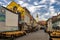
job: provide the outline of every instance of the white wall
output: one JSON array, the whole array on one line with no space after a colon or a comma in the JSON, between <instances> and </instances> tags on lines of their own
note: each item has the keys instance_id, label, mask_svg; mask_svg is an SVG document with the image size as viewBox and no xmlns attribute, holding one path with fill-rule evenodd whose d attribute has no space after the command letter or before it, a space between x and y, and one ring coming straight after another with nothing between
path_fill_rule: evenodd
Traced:
<instances>
[{"instance_id":1,"label":"white wall","mask_svg":"<svg viewBox=\"0 0 60 40\"><path fill-rule=\"evenodd\" d=\"M26 18L24 18L24 22L29 23L30 23L30 18L26 13L24 17Z\"/></svg>"},{"instance_id":2,"label":"white wall","mask_svg":"<svg viewBox=\"0 0 60 40\"><path fill-rule=\"evenodd\" d=\"M47 30L50 31L52 31L52 21L51 18L48 22L48 26Z\"/></svg>"},{"instance_id":3,"label":"white wall","mask_svg":"<svg viewBox=\"0 0 60 40\"><path fill-rule=\"evenodd\" d=\"M18 15L11 12L7 10L6 11L6 26L18 26Z\"/></svg>"},{"instance_id":4,"label":"white wall","mask_svg":"<svg viewBox=\"0 0 60 40\"><path fill-rule=\"evenodd\" d=\"M28 26L26 26L31 24L30 23L30 18L27 14L27 12L24 16L24 22L26 22L28 24L26 25L25 24L23 30L28 30Z\"/></svg>"}]
</instances>

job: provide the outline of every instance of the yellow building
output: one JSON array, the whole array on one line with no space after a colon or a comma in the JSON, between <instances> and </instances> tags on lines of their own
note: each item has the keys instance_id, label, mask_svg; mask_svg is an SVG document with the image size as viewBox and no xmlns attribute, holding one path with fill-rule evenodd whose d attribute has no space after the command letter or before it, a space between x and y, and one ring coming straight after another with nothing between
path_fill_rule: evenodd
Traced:
<instances>
[{"instance_id":1,"label":"yellow building","mask_svg":"<svg viewBox=\"0 0 60 40\"><path fill-rule=\"evenodd\" d=\"M24 22L28 24L30 24L30 15L29 17L30 13L29 15L30 12L27 11L25 7L21 7L20 5L13 1L6 7L9 9L17 13L18 12L20 12L21 18L20 16L21 21L18 23ZM25 27L23 23L23 28L22 29L26 30L27 28L26 24Z\"/></svg>"},{"instance_id":2,"label":"yellow building","mask_svg":"<svg viewBox=\"0 0 60 40\"><path fill-rule=\"evenodd\" d=\"M25 10L22 8L24 7L22 7L18 4L16 2L12 1L7 7L9 9L17 13L18 10L21 14L22 20L24 18Z\"/></svg>"}]
</instances>

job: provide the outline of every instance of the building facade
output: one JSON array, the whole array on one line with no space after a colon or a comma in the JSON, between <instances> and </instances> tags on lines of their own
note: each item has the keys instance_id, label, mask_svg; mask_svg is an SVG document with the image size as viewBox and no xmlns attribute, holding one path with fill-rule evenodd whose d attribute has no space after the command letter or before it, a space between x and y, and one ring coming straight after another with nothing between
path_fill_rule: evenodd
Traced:
<instances>
[{"instance_id":1,"label":"building facade","mask_svg":"<svg viewBox=\"0 0 60 40\"><path fill-rule=\"evenodd\" d=\"M6 8L1 6L0 9L0 31L10 31L19 30L18 27L18 14L17 14Z\"/></svg>"},{"instance_id":2,"label":"building facade","mask_svg":"<svg viewBox=\"0 0 60 40\"><path fill-rule=\"evenodd\" d=\"M53 18L48 19L47 24L47 29L50 31L54 31L55 29L53 28L57 28L59 26L60 28L60 14L56 16L51 17Z\"/></svg>"},{"instance_id":3,"label":"building facade","mask_svg":"<svg viewBox=\"0 0 60 40\"><path fill-rule=\"evenodd\" d=\"M48 32L52 31L52 18L49 18L47 21L47 30Z\"/></svg>"}]
</instances>

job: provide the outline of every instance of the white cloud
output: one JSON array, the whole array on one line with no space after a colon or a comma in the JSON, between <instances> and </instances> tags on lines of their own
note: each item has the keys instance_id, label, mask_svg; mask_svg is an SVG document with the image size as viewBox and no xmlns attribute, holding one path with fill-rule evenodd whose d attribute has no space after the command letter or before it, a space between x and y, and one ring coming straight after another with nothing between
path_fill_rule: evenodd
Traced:
<instances>
[{"instance_id":1,"label":"white cloud","mask_svg":"<svg viewBox=\"0 0 60 40\"><path fill-rule=\"evenodd\" d=\"M53 2L54 4L55 0L50 0L52 4Z\"/></svg>"},{"instance_id":2,"label":"white cloud","mask_svg":"<svg viewBox=\"0 0 60 40\"><path fill-rule=\"evenodd\" d=\"M30 6L32 7L28 7L28 11L29 9L31 13L34 13L36 11L36 7L34 6Z\"/></svg>"},{"instance_id":3,"label":"white cloud","mask_svg":"<svg viewBox=\"0 0 60 40\"><path fill-rule=\"evenodd\" d=\"M50 13L45 13L47 14L43 14L46 16L50 15Z\"/></svg>"},{"instance_id":4,"label":"white cloud","mask_svg":"<svg viewBox=\"0 0 60 40\"><path fill-rule=\"evenodd\" d=\"M45 8L48 6L44 5L39 5L34 7L40 7L38 8L42 7L46 7Z\"/></svg>"},{"instance_id":5,"label":"white cloud","mask_svg":"<svg viewBox=\"0 0 60 40\"><path fill-rule=\"evenodd\" d=\"M58 15L55 13L48 13L50 12L46 13L43 15L39 16L39 20L41 21L42 20L46 20L51 17L54 16ZM48 18L45 18L46 17Z\"/></svg>"},{"instance_id":6,"label":"white cloud","mask_svg":"<svg viewBox=\"0 0 60 40\"><path fill-rule=\"evenodd\" d=\"M53 6L50 6L49 10L51 11L49 12L51 17L54 16L58 15L57 14L56 12L55 14L55 10Z\"/></svg>"},{"instance_id":7,"label":"white cloud","mask_svg":"<svg viewBox=\"0 0 60 40\"><path fill-rule=\"evenodd\" d=\"M3 6L6 7L11 1L9 2L7 0L3 0L4 2L0 2L0 5L1 5ZM5 2L5 3L4 2Z\"/></svg>"},{"instance_id":8,"label":"white cloud","mask_svg":"<svg viewBox=\"0 0 60 40\"><path fill-rule=\"evenodd\" d=\"M31 5L23 1L18 1L17 3L21 5L23 7L30 7Z\"/></svg>"},{"instance_id":9,"label":"white cloud","mask_svg":"<svg viewBox=\"0 0 60 40\"><path fill-rule=\"evenodd\" d=\"M30 5L27 3L22 4L23 7L26 7Z\"/></svg>"},{"instance_id":10,"label":"white cloud","mask_svg":"<svg viewBox=\"0 0 60 40\"><path fill-rule=\"evenodd\" d=\"M36 7L32 5L21 0L21 1L16 2L21 5L23 7L29 8L28 9L31 13L31 14L35 12L36 11ZM31 0L29 0L29 1L30 1Z\"/></svg>"},{"instance_id":11,"label":"white cloud","mask_svg":"<svg viewBox=\"0 0 60 40\"><path fill-rule=\"evenodd\" d=\"M59 15L60 13L60 12L58 13Z\"/></svg>"},{"instance_id":12,"label":"white cloud","mask_svg":"<svg viewBox=\"0 0 60 40\"><path fill-rule=\"evenodd\" d=\"M38 5L38 3L36 2L34 2L34 5Z\"/></svg>"},{"instance_id":13,"label":"white cloud","mask_svg":"<svg viewBox=\"0 0 60 40\"><path fill-rule=\"evenodd\" d=\"M5 3L0 2L0 5L6 7L8 5L3 4Z\"/></svg>"},{"instance_id":14,"label":"white cloud","mask_svg":"<svg viewBox=\"0 0 60 40\"><path fill-rule=\"evenodd\" d=\"M50 0L50 4L52 4L56 2L55 0Z\"/></svg>"},{"instance_id":15,"label":"white cloud","mask_svg":"<svg viewBox=\"0 0 60 40\"><path fill-rule=\"evenodd\" d=\"M22 5L24 2L22 1L17 1L19 2L17 3Z\"/></svg>"},{"instance_id":16,"label":"white cloud","mask_svg":"<svg viewBox=\"0 0 60 40\"><path fill-rule=\"evenodd\" d=\"M4 7L8 7L6 6L8 5L12 2L11 1L6 4L3 4Z\"/></svg>"},{"instance_id":17,"label":"white cloud","mask_svg":"<svg viewBox=\"0 0 60 40\"><path fill-rule=\"evenodd\" d=\"M46 2L46 0L41 0L40 2L34 1L34 5L45 4Z\"/></svg>"},{"instance_id":18,"label":"white cloud","mask_svg":"<svg viewBox=\"0 0 60 40\"><path fill-rule=\"evenodd\" d=\"M2 0L6 3L8 3L7 0Z\"/></svg>"},{"instance_id":19,"label":"white cloud","mask_svg":"<svg viewBox=\"0 0 60 40\"><path fill-rule=\"evenodd\" d=\"M51 11L47 13L46 13L38 18L40 18L40 20L46 20L51 17L54 16L58 15L57 14L56 12L55 14L55 11L53 7L52 5L49 9ZM46 15L48 18L45 18Z\"/></svg>"},{"instance_id":20,"label":"white cloud","mask_svg":"<svg viewBox=\"0 0 60 40\"><path fill-rule=\"evenodd\" d=\"M51 18L52 16L56 16L58 14L56 13L52 13L50 14Z\"/></svg>"},{"instance_id":21,"label":"white cloud","mask_svg":"<svg viewBox=\"0 0 60 40\"><path fill-rule=\"evenodd\" d=\"M42 20L47 20L47 17L46 19L44 15L40 16L39 18L40 22Z\"/></svg>"},{"instance_id":22,"label":"white cloud","mask_svg":"<svg viewBox=\"0 0 60 40\"><path fill-rule=\"evenodd\" d=\"M40 15L40 12L38 12L38 15Z\"/></svg>"},{"instance_id":23,"label":"white cloud","mask_svg":"<svg viewBox=\"0 0 60 40\"><path fill-rule=\"evenodd\" d=\"M47 0L43 0L38 3L40 4L47 2L45 1Z\"/></svg>"},{"instance_id":24,"label":"white cloud","mask_svg":"<svg viewBox=\"0 0 60 40\"><path fill-rule=\"evenodd\" d=\"M30 2L32 0L27 0Z\"/></svg>"},{"instance_id":25,"label":"white cloud","mask_svg":"<svg viewBox=\"0 0 60 40\"><path fill-rule=\"evenodd\" d=\"M0 5L3 5L5 3L0 2Z\"/></svg>"},{"instance_id":26,"label":"white cloud","mask_svg":"<svg viewBox=\"0 0 60 40\"><path fill-rule=\"evenodd\" d=\"M5 5L3 4L2 6L6 7L7 5L6 3Z\"/></svg>"},{"instance_id":27,"label":"white cloud","mask_svg":"<svg viewBox=\"0 0 60 40\"><path fill-rule=\"evenodd\" d=\"M41 17L39 12L38 15L39 16L38 19L39 21L43 20L47 20L47 18L45 18L45 15L41 15ZM36 17L35 16L35 18L36 18Z\"/></svg>"},{"instance_id":28,"label":"white cloud","mask_svg":"<svg viewBox=\"0 0 60 40\"><path fill-rule=\"evenodd\" d=\"M28 7L28 8L32 14L33 13L35 13L38 9L39 11L41 7L46 7L48 6L44 5L35 6L32 5Z\"/></svg>"}]
</instances>

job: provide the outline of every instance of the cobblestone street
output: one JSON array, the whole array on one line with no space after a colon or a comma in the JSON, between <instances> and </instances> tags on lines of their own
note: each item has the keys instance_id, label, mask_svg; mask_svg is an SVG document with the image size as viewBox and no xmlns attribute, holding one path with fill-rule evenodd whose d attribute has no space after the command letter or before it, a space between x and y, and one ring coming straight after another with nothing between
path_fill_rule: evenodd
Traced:
<instances>
[{"instance_id":1,"label":"cobblestone street","mask_svg":"<svg viewBox=\"0 0 60 40\"><path fill-rule=\"evenodd\" d=\"M49 35L48 34L43 31L45 30L40 30L35 32L29 33L27 33L27 35L14 39L15 40L49 40ZM9 40L7 39L0 39L1 40Z\"/></svg>"},{"instance_id":2,"label":"cobblestone street","mask_svg":"<svg viewBox=\"0 0 60 40\"><path fill-rule=\"evenodd\" d=\"M38 30L40 31L30 33L25 36L15 39L16 40L49 40L49 35L42 30Z\"/></svg>"}]
</instances>

